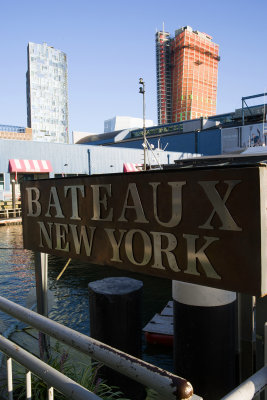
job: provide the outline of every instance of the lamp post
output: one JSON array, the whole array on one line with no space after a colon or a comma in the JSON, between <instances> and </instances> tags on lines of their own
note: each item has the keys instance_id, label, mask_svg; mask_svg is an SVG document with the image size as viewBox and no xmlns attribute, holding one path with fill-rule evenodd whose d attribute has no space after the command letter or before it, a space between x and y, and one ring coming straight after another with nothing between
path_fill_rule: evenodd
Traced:
<instances>
[{"instance_id":1,"label":"lamp post","mask_svg":"<svg viewBox=\"0 0 267 400\"><path fill-rule=\"evenodd\" d=\"M147 146L146 141L146 136L145 119L145 84L142 78L139 79L139 84L143 86L140 86L139 89L139 94L140 92L143 96L143 138L144 158L144 168L142 169L146 170L146 150Z\"/></svg>"}]
</instances>

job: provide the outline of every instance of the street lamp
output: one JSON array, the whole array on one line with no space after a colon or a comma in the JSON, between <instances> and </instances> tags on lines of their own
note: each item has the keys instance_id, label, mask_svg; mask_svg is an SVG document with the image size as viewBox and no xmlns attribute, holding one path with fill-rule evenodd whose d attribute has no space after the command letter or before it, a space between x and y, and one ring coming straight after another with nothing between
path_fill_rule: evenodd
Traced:
<instances>
[{"instance_id":1,"label":"street lamp","mask_svg":"<svg viewBox=\"0 0 267 400\"><path fill-rule=\"evenodd\" d=\"M144 170L146 170L146 150L147 146L146 141L146 136L145 119L145 84L142 78L139 79L139 84L143 86L140 86L139 89L139 94L140 92L143 96L143 138L144 158Z\"/></svg>"}]
</instances>

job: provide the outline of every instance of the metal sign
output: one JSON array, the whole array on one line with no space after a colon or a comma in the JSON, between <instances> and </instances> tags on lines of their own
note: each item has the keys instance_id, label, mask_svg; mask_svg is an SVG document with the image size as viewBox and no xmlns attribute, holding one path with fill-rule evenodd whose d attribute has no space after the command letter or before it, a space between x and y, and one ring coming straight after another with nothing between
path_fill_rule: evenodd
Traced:
<instances>
[{"instance_id":1,"label":"metal sign","mask_svg":"<svg viewBox=\"0 0 267 400\"><path fill-rule=\"evenodd\" d=\"M266 253L267 203L267 169L261 166L226 168L168 170L127 174L110 174L23 182L21 186L24 247L32 250L85 261L89 263L112 266L126 270L223 289L262 296L267 293Z\"/></svg>"}]
</instances>

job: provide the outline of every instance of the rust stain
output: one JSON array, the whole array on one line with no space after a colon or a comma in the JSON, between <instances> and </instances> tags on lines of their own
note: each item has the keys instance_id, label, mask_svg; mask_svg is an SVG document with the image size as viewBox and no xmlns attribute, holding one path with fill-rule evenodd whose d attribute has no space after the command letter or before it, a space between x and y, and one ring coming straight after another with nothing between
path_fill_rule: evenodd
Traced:
<instances>
[{"instance_id":1,"label":"rust stain","mask_svg":"<svg viewBox=\"0 0 267 400\"><path fill-rule=\"evenodd\" d=\"M131 362L133 364L139 365L154 373L167 378L171 381L170 383L170 387L173 387L174 391L173 390L173 395L175 395L177 400L185 400L190 399L193 394L193 388L190 382L185 379L171 373L160 368L147 363L141 360L134 358L131 356L122 352L102 343L99 347L106 351L119 355L121 358Z\"/></svg>"}]
</instances>

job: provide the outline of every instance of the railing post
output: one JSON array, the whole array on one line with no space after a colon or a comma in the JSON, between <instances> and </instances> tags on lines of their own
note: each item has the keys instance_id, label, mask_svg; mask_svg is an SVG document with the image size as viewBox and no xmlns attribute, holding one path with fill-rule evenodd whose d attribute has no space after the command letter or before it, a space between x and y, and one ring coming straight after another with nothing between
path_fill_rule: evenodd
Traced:
<instances>
[{"instance_id":1,"label":"railing post","mask_svg":"<svg viewBox=\"0 0 267 400\"><path fill-rule=\"evenodd\" d=\"M48 390L48 400L54 400L54 388L53 387L49 387Z\"/></svg>"},{"instance_id":2,"label":"railing post","mask_svg":"<svg viewBox=\"0 0 267 400\"><path fill-rule=\"evenodd\" d=\"M12 367L12 359L9 357L7 360L7 372L8 390L8 400L13 400L13 384Z\"/></svg>"},{"instance_id":3,"label":"railing post","mask_svg":"<svg viewBox=\"0 0 267 400\"><path fill-rule=\"evenodd\" d=\"M35 255L35 271L36 285L37 307L37 312L43 316L48 317L48 304L47 291L48 269L48 254L36 252ZM50 354L50 344L49 337L43 333L39 331L39 340L40 358L45 361L49 360Z\"/></svg>"},{"instance_id":4,"label":"railing post","mask_svg":"<svg viewBox=\"0 0 267 400\"><path fill-rule=\"evenodd\" d=\"M31 383L31 373L29 370L26 374L26 398L27 400L31 400L32 396Z\"/></svg>"}]
</instances>

